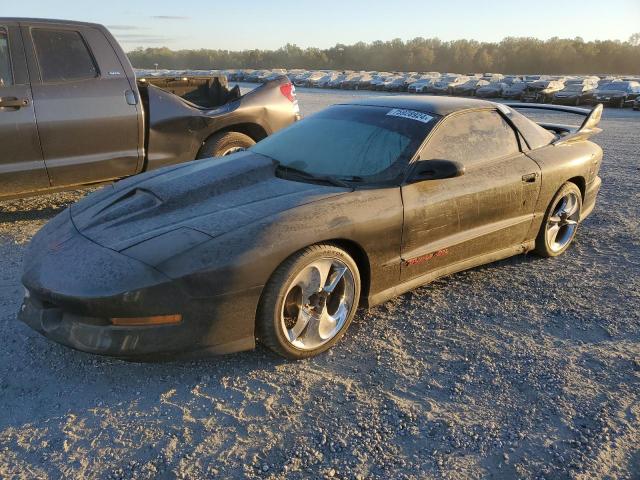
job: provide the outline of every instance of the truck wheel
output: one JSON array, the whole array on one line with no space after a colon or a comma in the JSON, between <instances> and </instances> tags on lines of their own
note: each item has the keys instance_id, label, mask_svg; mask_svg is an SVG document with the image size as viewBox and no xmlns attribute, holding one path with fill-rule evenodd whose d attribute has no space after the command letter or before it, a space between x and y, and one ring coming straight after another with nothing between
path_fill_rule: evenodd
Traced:
<instances>
[{"instance_id":1,"label":"truck wheel","mask_svg":"<svg viewBox=\"0 0 640 480\"><path fill-rule=\"evenodd\" d=\"M256 143L252 138L242 133L233 132L219 132L209 137L202 146L196 158L200 159L225 156L240 151L245 150Z\"/></svg>"}]
</instances>

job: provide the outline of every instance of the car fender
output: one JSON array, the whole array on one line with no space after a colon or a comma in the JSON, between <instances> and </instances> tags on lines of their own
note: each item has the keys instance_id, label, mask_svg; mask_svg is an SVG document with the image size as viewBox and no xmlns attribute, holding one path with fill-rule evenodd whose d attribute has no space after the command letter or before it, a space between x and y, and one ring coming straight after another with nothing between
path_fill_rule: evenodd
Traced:
<instances>
[{"instance_id":1,"label":"car fender","mask_svg":"<svg viewBox=\"0 0 640 480\"><path fill-rule=\"evenodd\" d=\"M366 189L350 191L286 210L226 233L156 266L159 271L172 278L181 280L192 297L208 296L233 291L240 291L264 285L278 266L292 254L310 245L335 240L344 240L357 245L370 259L370 265L377 265L371 273L370 293L383 290L398 282L400 271L400 252L403 212L402 201L399 187L384 189Z\"/></svg>"}]
</instances>

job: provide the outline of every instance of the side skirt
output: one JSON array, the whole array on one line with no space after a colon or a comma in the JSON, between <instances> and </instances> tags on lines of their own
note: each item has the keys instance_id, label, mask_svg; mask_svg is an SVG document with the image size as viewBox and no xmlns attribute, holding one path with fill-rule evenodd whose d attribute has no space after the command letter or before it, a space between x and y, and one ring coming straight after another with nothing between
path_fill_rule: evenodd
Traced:
<instances>
[{"instance_id":1,"label":"side skirt","mask_svg":"<svg viewBox=\"0 0 640 480\"><path fill-rule=\"evenodd\" d=\"M490 263L532 250L535 246L535 239L524 243L515 245L507 248L469 258L409 280L403 283L372 295L367 298L366 306L371 307L385 302L390 299L426 284L438 278L489 263Z\"/></svg>"}]
</instances>

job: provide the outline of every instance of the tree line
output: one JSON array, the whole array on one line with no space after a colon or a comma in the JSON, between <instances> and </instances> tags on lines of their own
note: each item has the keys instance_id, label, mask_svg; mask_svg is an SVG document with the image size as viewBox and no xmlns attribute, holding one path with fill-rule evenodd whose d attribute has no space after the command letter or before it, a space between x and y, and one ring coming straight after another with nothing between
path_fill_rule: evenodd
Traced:
<instances>
[{"instance_id":1,"label":"tree line","mask_svg":"<svg viewBox=\"0 0 640 480\"><path fill-rule=\"evenodd\" d=\"M134 67L152 69L157 64L158 68L177 69L218 69L251 68L255 69L290 68L346 70L411 71L423 72L430 71L465 73L476 72L494 72L528 74L640 74L640 33L633 35L628 41L610 40L585 41L581 38L563 39L555 37L547 40L525 37L508 37L497 43L468 40L442 41L436 38L417 38L406 41L396 39L389 41L359 42L352 45L338 44L328 49L310 48L301 48L293 44L288 44L276 50L249 50L237 51L204 49L175 51L165 47L132 50L128 55Z\"/></svg>"}]
</instances>

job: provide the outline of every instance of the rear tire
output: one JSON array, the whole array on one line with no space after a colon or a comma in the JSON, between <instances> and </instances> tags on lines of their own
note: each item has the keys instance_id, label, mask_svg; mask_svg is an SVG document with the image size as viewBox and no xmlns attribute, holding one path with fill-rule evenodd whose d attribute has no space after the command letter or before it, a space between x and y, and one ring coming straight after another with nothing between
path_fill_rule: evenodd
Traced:
<instances>
[{"instance_id":1,"label":"rear tire","mask_svg":"<svg viewBox=\"0 0 640 480\"><path fill-rule=\"evenodd\" d=\"M563 254L573 241L578 227L582 206L582 197L580 189L573 182L566 182L555 195L548 208L544 218L535 242L535 253L543 257L554 257Z\"/></svg>"},{"instance_id":2,"label":"rear tire","mask_svg":"<svg viewBox=\"0 0 640 480\"><path fill-rule=\"evenodd\" d=\"M205 141L197 155L196 159L202 159L214 157L220 157L244 150L250 147L256 143L252 138L242 133L230 131L231 132L220 132L212 135Z\"/></svg>"},{"instance_id":3,"label":"rear tire","mask_svg":"<svg viewBox=\"0 0 640 480\"><path fill-rule=\"evenodd\" d=\"M346 332L355 314L358 304L361 288L360 275L355 261L343 250L332 244L318 244L306 248L292 255L277 268L265 286L258 307L256 319L256 332L259 341L281 356L291 359L301 359L314 356L325 351L335 344Z\"/></svg>"}]
</instances>

